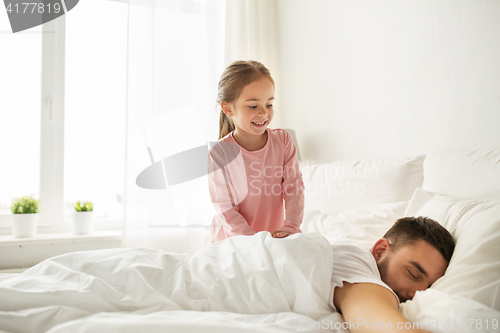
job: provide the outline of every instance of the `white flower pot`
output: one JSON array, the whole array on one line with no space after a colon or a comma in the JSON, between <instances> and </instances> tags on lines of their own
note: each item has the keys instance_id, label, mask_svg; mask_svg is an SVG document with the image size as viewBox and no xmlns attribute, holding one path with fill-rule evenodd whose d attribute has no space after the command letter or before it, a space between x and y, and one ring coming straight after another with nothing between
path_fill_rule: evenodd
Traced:
<instances>
[{"instance_id":1,"label":"white flower pot","mask_svg":"<svg viewBox=\"0 0 500 333\"><path fill-rule=\"evenodd\" d=\"M29 237L33 237L36 235L38 219L38 213L32 214L12 214L12 228L14 238Z\"/></svg>"},{"instance_id":2,"label":"white flower pot","mask_svg":"<svg viewBox=\"0 0 500 333\"><path fill-rule=\"evenodd\" d=\"M92 234L93 232L94 222L93 215L93 211L89 211L85 212L76 212L72 214L71 219L72 225L72 229L74 234Z\"/></svg>"}]
</instances>

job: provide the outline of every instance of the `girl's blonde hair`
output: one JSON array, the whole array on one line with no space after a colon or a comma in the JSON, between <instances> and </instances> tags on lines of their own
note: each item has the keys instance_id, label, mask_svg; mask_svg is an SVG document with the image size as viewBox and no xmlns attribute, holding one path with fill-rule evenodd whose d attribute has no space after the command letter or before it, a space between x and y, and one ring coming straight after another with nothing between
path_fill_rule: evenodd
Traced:
<instances>
[{"instance_id":1,"label":"girl's blonde hair","mask_svg":"<svg viewBox=\"0 0 500 333\"><path fill-rule=\"evenodd\" d=\"M223 101L231 103L237 99L245 86L259 79L264 76L270 79L274 86L274 81L271 76L270 72L262 63L252 60L247 61L238 61L234 62L224 70L218 85L218 92L216 102L219 108ZM219 122L219 140L235 129L233 122L227 116L221 108Z\"/></svg>"}]
</instances>

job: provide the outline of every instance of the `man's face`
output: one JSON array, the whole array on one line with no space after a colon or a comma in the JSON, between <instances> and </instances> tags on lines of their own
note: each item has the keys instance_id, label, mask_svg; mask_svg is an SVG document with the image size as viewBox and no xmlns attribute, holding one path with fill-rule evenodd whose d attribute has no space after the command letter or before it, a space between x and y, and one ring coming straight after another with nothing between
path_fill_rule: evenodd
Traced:
<instances>
[{"instance_id":1,"label":"man's face","mask_svg":"<svg viewBox=\"0 0 500 333\"><path fill-rule=\"evenodd\" d=\"M390 243L385 239L378 241L373 248L372 252L377 262L382 281L386 283L398 296L401 302L412 299L417 291L424 290L428 288L439 278L445 274L448 263L440 253L431 245L427 242L422 240L418 241L411 245L402 246L395 251L392 251Z\"/></svg>"}]
</instances>

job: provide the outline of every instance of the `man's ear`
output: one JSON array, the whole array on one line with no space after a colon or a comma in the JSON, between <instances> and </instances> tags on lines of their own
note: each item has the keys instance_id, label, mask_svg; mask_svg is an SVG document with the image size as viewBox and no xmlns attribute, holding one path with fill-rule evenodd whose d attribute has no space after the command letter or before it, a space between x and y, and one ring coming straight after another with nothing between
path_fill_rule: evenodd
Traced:
<instances>
[{"instance_id":1,"label":"man's ear","mask_svg":"<svg viewBox=\"0 0 500 333\"><path fill-rule=\"evenodd\" d=\"M390 251L391 244L389 240L384 238L382 238L377 241L374 245L371 250L371 252L375 259L377 264L384 255L384 253L388 253L388 251Z\"/></svg>"},{"instance_id":2,"label":"man's ear","mask_svg":"<svg viewBox=\"0 0 500 333\"><path fill-rule=\"evenodd\" d=\"M221 103L221 107L223 112L229 117L233 115L232 106L231 104L225 101L224 101L222 102Z\"/></svg>"}]
</instances>

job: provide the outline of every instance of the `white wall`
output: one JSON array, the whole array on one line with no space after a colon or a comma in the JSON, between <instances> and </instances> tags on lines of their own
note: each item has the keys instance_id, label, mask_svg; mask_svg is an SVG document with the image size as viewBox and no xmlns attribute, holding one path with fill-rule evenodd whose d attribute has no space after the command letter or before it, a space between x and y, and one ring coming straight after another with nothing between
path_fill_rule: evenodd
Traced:
<instances>
[{"instance_id":1,"label":"white wall","mask_svg":"<svg viewBox=\"0 0 500 333\"><path fill-rule=\"evenodd\" d=\"M280 115L274 125L296 130L303 159L324 162L345 159L360 159L391 156L406 156L448 149L500 146L500 1L492 0L278 0L279 49L281 62L280 73Z\"/></svg>"}]
</instances>

